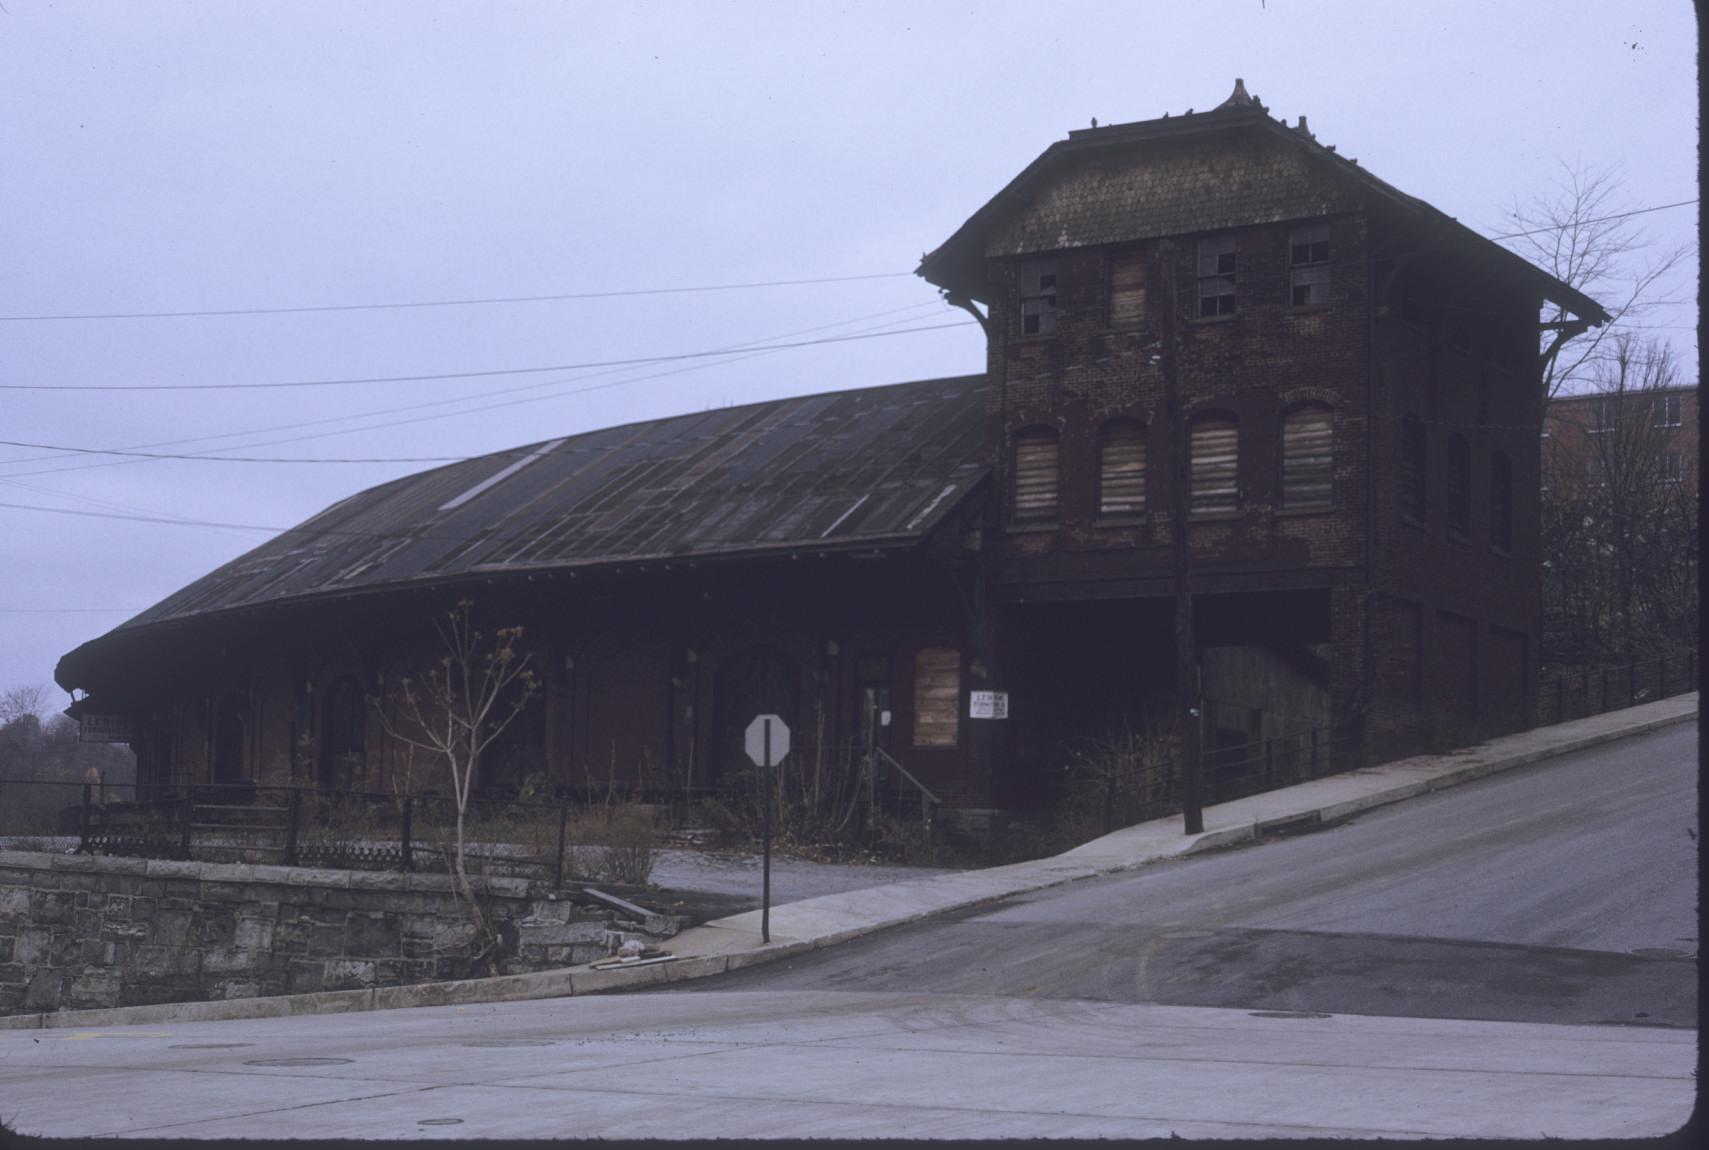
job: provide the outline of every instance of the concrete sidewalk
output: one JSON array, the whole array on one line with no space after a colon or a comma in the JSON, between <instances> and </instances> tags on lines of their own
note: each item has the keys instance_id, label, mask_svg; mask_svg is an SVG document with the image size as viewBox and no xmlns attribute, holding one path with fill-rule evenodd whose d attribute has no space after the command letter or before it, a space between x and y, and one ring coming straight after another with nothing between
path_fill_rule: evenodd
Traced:
<instances>
[{"instance_id":1,"label":"concrete sidewalk","mask_svg":"<svg viewBox=\"0 0 1709 1150\"><path fill-rule=\"evenodd\" d=\"M1699 697L1694 693L1504 737L1447 755L1415 757L1321 779L1205 808L1205 832L1184 836L1180 815L1127 827L1054 857L975 871L958 872L815 897L771 908L771 943L761 943L759 910L712 921L679 934L669 943L675 962L595 971L585 966L523 975L313 994L0 1017L0 1029L104 1026L296 1015L559 997L622 990L709 976L838 943L887 928L1076 880L1120 871L1250 839L1272 827L1337 820L1368 809L1696 718Z\"/></svg>"},{"instance_id":2,"label":"concrete sidewalk","mask_svg":"<svg viewBox=\"0 0 1709 1150\"><path fill-rule=\"evenodd\" d=\"M1055 857L809 899L772 908L769 946L760 942L760 912L752 911L709 922L673 938L671 948L680 960L657 969L673 980L733 969L848 940L878 930L1071 881L1111 873L1251 839L1272 827L1331 822L1372 808L1696 718L1699 697L1694 693L1503 737L1447 755L1419 756L1319 779L1205 808L1203 833L1185 836L1180 815L1123 828Z\"/></svg>"}]
</instances>

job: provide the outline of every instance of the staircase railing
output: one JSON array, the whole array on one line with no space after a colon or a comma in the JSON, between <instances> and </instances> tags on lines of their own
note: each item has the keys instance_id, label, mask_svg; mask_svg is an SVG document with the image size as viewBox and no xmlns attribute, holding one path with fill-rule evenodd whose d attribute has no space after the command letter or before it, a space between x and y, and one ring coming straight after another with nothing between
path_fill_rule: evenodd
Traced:
<instances>
[{"instance_id":1,"label":"staircase railing","mask_svg":"<svg viewBox=\"0 0 1709 1150\"><path fill-rule=\"evenodd\" d=\"M920 793L922 822L928 827L933 823L937 809L943 805L942 800L911 773L896 758L880 747L873 747L876 756L896 771L903 779Z\"/></svg>"}]
</instances>

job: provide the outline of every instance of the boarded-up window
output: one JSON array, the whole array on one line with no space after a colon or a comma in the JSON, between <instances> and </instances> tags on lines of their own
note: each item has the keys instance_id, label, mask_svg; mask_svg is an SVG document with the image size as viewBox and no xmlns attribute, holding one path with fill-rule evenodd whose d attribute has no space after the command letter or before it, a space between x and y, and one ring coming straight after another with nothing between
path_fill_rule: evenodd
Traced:
<instances>
[{"instance_id":1,"label":"boarded-up window","mask_svg":"<svg viewBox=\"0 0 1709 1150\"><path fill-rule=\"evenodd\" d=\"M1425 522L1427 479L1427 442L1425 425L1420 418L1408 415L1402 420L1399 466L1397 470L1399 509L1403 517L1419 523Z\"/></svg>"},{"instance_id":2,"label":"boarded-up window","mask_svg":"<svg viewBox=\"0 0 1709 1150\"><path fill-rule=\"evenodd\" d=\"M1512 549L1513 517L1513 492L1511 463L1506 453L1496 452L1491 456L1490 473L1490 543L1494 547L1507 552Z\"/></svg>"},{"instance_id":3,"label":"boarded-up window","mask_svg":"<svg viewBox=\"0 0 1709 1150\"><path fill-rule=\"evenodd\" d=\"M1055 431L1039 428L1023 431L1015 436L1013 456L1013 493L1012 516L1015 520L1053 520L1057 515L1059 499L1059 442Z\"/></svg>"},{"instance_id":4,"label":"boarded-up window","mask_svg":"<svg viewBox=\"0 0 1709 1150\"><path fill-rule=\"evenodd\" d=\"M1221 416L1199 418L1192 425L1190 447L1190 511L1195 514L1234 511L1238 509L1238 424L1234 419Z\"/></svg>"},{"instance_id":5,"label":"boarded-up window","mask_svg":"<svg viewBox=\"0 0 1709 1150\"><path fill-rule=\"evenodd\" d=\"M960 707L960 652L952 648L926 648L917 652L915 664L914 705L914 747L955 747L958 743Z\"/></svg>"},{"instance_id":6,"label":"boarded-up window","mask_svg":"<svg viewBox=\"0 0 1709 1150\"><path fill-rule=\"evenodd\" d=\"M1447 527L1450 535L1468 539L1470 533L1471 503L1471 460L1469 444L1462 435L1450 435L1447 446L1447 457L1444 493L1446 505Z\"/></svg>"},{"instance_id":7,"label":"boarded-up window","mask_svg":"<svg viewBox=\"0 0 1709 1150\"><path fill-rule=\"evenodd\" d=\"M1141 514L1145 509L1145 444L1143 426L1131 420L1118 420L1105 425L1100 440L1098 513L1103 516Z\"/></svg>"},{"instance_id":8,"label":"boarded-up window","mask_svg":"<svg viewBox=\"0 0 1709 1150\"><path fill-rule=\"evenodd\" d=\"M1282 426L1281 493L1283 507L1289 510L1326 509L1332 506L1333 435L1332 413L1327 407L1312 405L1295 408L1283 417Z\"/></svg>"},{"instance_id":9,"label":"boarded-up window","mask_svg":"<svg viewBox=\"0 0 1709 1150\"><path fill-rule=\"evenodd\" d=\"M1108 323L1112 327L1130 327L1142 324L1145 317L1145 263L1143 254L1137 251L1117 252L1110 259Z\"/></svg>"}]
</instances>

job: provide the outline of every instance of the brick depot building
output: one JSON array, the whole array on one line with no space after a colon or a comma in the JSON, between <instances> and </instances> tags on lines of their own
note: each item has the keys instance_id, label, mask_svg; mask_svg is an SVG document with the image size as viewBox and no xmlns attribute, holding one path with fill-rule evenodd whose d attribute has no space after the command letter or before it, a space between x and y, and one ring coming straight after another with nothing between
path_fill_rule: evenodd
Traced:
<instances>
[{"instance_id":1,"label":"brick depot building","mask_svg":"<svg viewBox=\"0 0 1709 1150\"><path fill-rule=\"evenodd\" d=\"M1216 110L1073 132L1050 147L923 260L918 273L980 318L989 339L984 373L767 402L590 432L431 470L356 494L65 656L55 674L83 712L129 717L143 779L383 785L396 755L368 701L434 653L431 622L464 596L488 625L522 625L541 690L485 765L490 781L652 778L705 787L743 767L741 730L756 713L779 713L794 729L796 762L829 770L874 740L952 806L966 811L1038 808L1072 743L1176 718L1170 426L1164 407L1166 359L1176 363L1204 730L1210 748L1333 725L1336 755L1380 759L1431 736L1488 734L1532 722L1539 630L1540 307L1548 300L1577 317L1552 332L1560 340L1608 318L1596 303L1318 143L1305 126L1277 121L1240 87ZM1008 719L972 718L973 691L1007 692Z\"/></svg>"}]
</instances>

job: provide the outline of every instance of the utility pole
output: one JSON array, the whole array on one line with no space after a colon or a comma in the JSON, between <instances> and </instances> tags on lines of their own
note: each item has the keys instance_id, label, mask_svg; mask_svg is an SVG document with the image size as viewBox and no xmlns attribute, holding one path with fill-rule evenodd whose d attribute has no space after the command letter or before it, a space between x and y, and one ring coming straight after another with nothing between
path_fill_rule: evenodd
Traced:
<instances>
[{"instance_id":1,"label":"utility pole","mask_svg":"<svg viewBox=\"0 0 1709 1150\"><path fill-rule=\"evenodd\" d=\"M1158 248L1167 304L1165 312L1162 355L1170 473L1170 532L1173 561L1175 611L1176 685L1181 704L1182 753L1182 796L1185 834L1197 834L1203 831L1200 748L1200 708L1196 644L1187 525L1190 476L1188 435L1180 391L1177 347L1178 301L1178 252L1173 242L1164 238Z\"/></svg>"}]
</instances>

